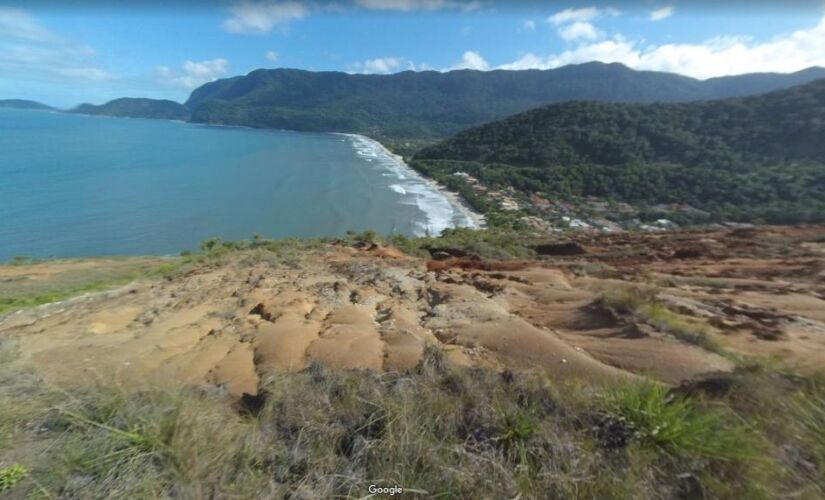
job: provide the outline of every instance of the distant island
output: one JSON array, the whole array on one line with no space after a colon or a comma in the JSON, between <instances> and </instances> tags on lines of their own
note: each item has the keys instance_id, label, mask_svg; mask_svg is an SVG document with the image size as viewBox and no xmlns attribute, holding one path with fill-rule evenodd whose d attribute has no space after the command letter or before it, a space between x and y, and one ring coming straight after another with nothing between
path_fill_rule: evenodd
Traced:
<instances>
[{"instance_id":1,"label":"distant island","mask_svg":"<svg viewBox=\"0 0 825 500\"><path fill-rule=\"evenodd\" d=\"M22 99L0 99L0 108L28 109L35 110L52 110L56 108L34 101Z\"/></svg>"},{"instance_id":2,"label":"distant island","mask_svg":"<svg viewBox=\"0 0 825 500\"><path fill-rule=\"evenodd\" d=\"M185 120L189 119L189 112L187 108L179 103L169 100L160 100L145 98L120 98L108 102L102 105L96 105L84 103L71 110L71 112L84 114L120 117Z\"/></svg>"}]
</instances>

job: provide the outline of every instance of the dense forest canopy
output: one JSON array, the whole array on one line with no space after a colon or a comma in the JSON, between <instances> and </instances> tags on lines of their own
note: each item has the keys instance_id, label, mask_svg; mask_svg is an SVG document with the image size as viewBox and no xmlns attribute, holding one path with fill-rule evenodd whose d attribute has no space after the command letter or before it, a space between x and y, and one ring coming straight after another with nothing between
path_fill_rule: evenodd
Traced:
<instances>
[{"instance_id":1,"label":"dense forest canopy","mask_svg":"<svg viewBox=\"0 0 825 500\"><path fill-rule=\"evenodd\" d=\"M434 71L416 72L408 71L390 75L369 75L334 72L314 72L290 69L257 70L246 75L208 83L195 90L185 105L192 111L192 121L312 131L332 131L362 133L381 138L442 138L466 128L546 104L577 99L632 102L672 102L740 96L783 88L825 77L825 69L814 68L790 74L755 74L718 78L702 81L676 74L633 70L620 64L588 63L549 70L503 71L486 71L462 70L443 73Z\"/></svg>"},{"instance_id":2,"label":"dense forest canopy","mask_svg":"<svg viewBox=\"0 0 825 500\"><path fill-rule=\"evenodd\" d=\"M540 192L560 196L594 196L644 204L685 203L711 212L714 218L776 222L825 221L823 102L825 68L814 68L790 74L754 74L699 80L668 73L636 71L619 64L587 63L550 70L498 71L405 72L389 75L367 75L282 69L265 70L208 83L195 90L184 105L172 101L129 98L117 99L101 106L81 105L74 112L148 118L186 119L197 122L312 131L336 131L368 134L409 153L418 146L463 130L454 138L417 153L414 166L426 174L442 180L459 169L492 184L508 185L525 192ZM760 96L750 94L784 88Z\"/></svg>"},{"instance_id":3,"label":"dense forest canopy","mask_svg":"<svg viewBox=\"0 0 825 500\"><path fill-rule=\"evenodd\" d=\"M709 211L717 218L776 222L825 221L825 79L797 87L751 97L711 101L643 104L578 101L547 106L461 132L453 138L420 151L415 157L415 166L432 175L465 171L493 184L509 185L526 192L543 192L560 196L595 196L631 202L654 203L686 203Z\"/></svg>"},{"instance_id":4,"label":"dense forest canopy","mask_svg":"<svg viewBox=\"0 0 825 500\"><path fill-rule=\"evenodd\" d=\"M825 77L825 68L811 68L791 74L763 73L699 80L671 73L633 70L623 65L593 62L547 70L493 71L458 70L447 72L428 71L420 72L407 71L388 75L349 74L340 72L316 72L293 69L256 70L246 75L217 80L195 89L184 105L172 101L128 98L115 100L99 106L84 104L73 110L81 113L150 118L187 119L194 122L309 131L326 131L360 133L385 140L434 140L444 138L464 129L550 103L579 100L630 102L677 102L749 95L797 85Z\"/></svg>"},{"instance_id":5,"label":"dense forest canopy","mask_svg":"<svg viewBox=\"0 0 825 500\"><path fill-rule=\"evenodd\" d=\"M82 104L73 109L73 112L85 114L140 118L187 120L190 116L187 108L179 103L169 100L160 100L144 98L118 98L102 105Z\"/></svg>"}]
</instances>

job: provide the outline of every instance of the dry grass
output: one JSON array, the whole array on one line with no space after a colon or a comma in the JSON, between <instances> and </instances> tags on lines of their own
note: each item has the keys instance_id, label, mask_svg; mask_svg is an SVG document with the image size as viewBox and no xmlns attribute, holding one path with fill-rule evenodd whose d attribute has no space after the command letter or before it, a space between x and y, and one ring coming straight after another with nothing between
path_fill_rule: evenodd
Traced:
<instances>
[{"instance_id":1,"label":"dry grass","mask_svg":"<svg viewBox=\"0 0 825 500\"><path fill-rule=\"evenodd\" d=\"M403 374L329 370L317 364L299 373L277 375L264 385L266 397L244 406L233 405L221 392L169 387L125 390L113 386L67 392L43 387L35 378L21 376L18 365L6 363L0 387L5 404L0 412L3 443L0 467L20 466L6 493L16 499L38 494L72 498L278 498L357 498L367 495L369 484L402 486L408 494L441 498L631 498L690 496L700 490L714 497L751 498L788 493L789 485L816 490L815 477L771 456L786 443L766 439L803 432L806 439L817 435L822 399L811 408L800 395L783 401L799 401L798 416L783 432L770 435L757 418L747 423L748 404L675 397L663 386L633 385L603 388L557 385L539 376L453 367L433 348L416 369Z\"/></svg>"},{"instance_id":2,"label":"dry grass","mask_svg":"<svg viewBox=\"0 0 825 500\"><path fill-rule=\"evenodd\" d=\"M88 260L21 261L17 260L0 266L9 266L15 270L7 276L0 275L0 315L14 311L62 300L86 293L101 291L123 285L140 278L158 277L180 264L178 259L136 257L130 258L97 259L90 266ZM45 272L49 272L48 276L41 276Z\"/></svg>"},{"instance_id":3,"label":"dry grass","mask_svg":"<svg viewBox=\"0 0 825 500\"><path fill-rule=\"evenodd\" d=\"M712 337L710 328L706 325L674 312L669 309L657 300L657 289L652 287L621 287L604 291L601 295L602 305L620 315L631 316L637 321L651 325L658 330L671 335L684 342L696 345L715 353L727 355L724 350Z\"/></svg>"},{"instance_id":4,"label":"dry grass","mask_svg":"<svg viewBox=\"0 0 825 500\"><path fill-rule=\"evenodd\" d=\"M721 396L678 396L662 385L633 384L605 387L565 385L538 375L453 367L437 349L429 349L419 366L405 374L331 370L316 364L301 372L280 374L262 384L263 398L239 406L219 390L184 387L129 388L108 386L69 390L47 387L17 359L12 341L0 339L0 485L8 498L362 498L371 484L403 487L409 496L452 498L814 498L825 496L825 439L821 423L825 417L825 386L819 378L794 376L773 365L743 365L737 370L734 390ZM232 260L240 265L264 261L283 266L322 246L323 242L253 240L245 243L212 242L157 272L171 274ZM607 308L652 325L683 340L714 349L702 327L662 306L653 288L607 290L601 299ZM493 240L462 242L480 249ZM470 237L457 232L456 242Z\"/></svg>"}]
</instances>

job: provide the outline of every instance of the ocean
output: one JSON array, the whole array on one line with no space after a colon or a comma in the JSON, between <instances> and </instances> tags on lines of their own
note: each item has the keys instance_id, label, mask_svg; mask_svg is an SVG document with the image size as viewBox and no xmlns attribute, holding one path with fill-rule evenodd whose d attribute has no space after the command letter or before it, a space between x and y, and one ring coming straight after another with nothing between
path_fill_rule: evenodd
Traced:
<instances>
[{"instance_id":1,"label":"ocean","mask_svg":"<svg viewBox=\"0 0 825 500\"><path fill-rule=\"evenodd\" d=\"M200 241L215 237L231 240L249 238L256 233L268 238L334 236L353 230L372 229L384 234L434 235L449 227L474 225L467 212L368 138L350 135L266 130L200 125L170 121L100 117L40 111L0 109L0 262L19 255L39 258L117 255L166 255L197 248Z\"/></svg>"}]
</instances>

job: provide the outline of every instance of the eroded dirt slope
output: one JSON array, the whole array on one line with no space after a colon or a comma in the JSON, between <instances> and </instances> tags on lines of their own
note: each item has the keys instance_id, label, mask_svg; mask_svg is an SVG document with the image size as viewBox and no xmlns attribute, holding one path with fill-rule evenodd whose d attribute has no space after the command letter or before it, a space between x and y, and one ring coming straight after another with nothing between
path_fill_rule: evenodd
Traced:
<instances>
[{"instance_id":1,"label":"eroded dirt slope","mask_svg":"<svg viewBox=\"0 0 825 500\"><path fill-rule=\"evenodd\" d=\"M123 288L16 313L0 318L0 335L15 340L23 357L50 383L71 384L113 379L125 385L152 382L223 386L234 396L256 393L261 380L276 371L302 369L314 360L334 367L400 371L416 366L427 343L441 345L454 362L497 368L542 370L552 377L607 381L631 377L650 377L674 384L699 374L732 369L735 355L774 355L802 368L817 368L825 359L825 229L810 227L729 231L725 230L648 235L578 236L576 251L527 261L497 262L465 257L431 261L408 257L393 249L331 245L290 267L237 259L170 279L135 283ZM654 289L657 307L713 342L694 342L670 331L666 322L606 306L601 298L605 291L628 288Z\"/></svg>"}]
</instances>

